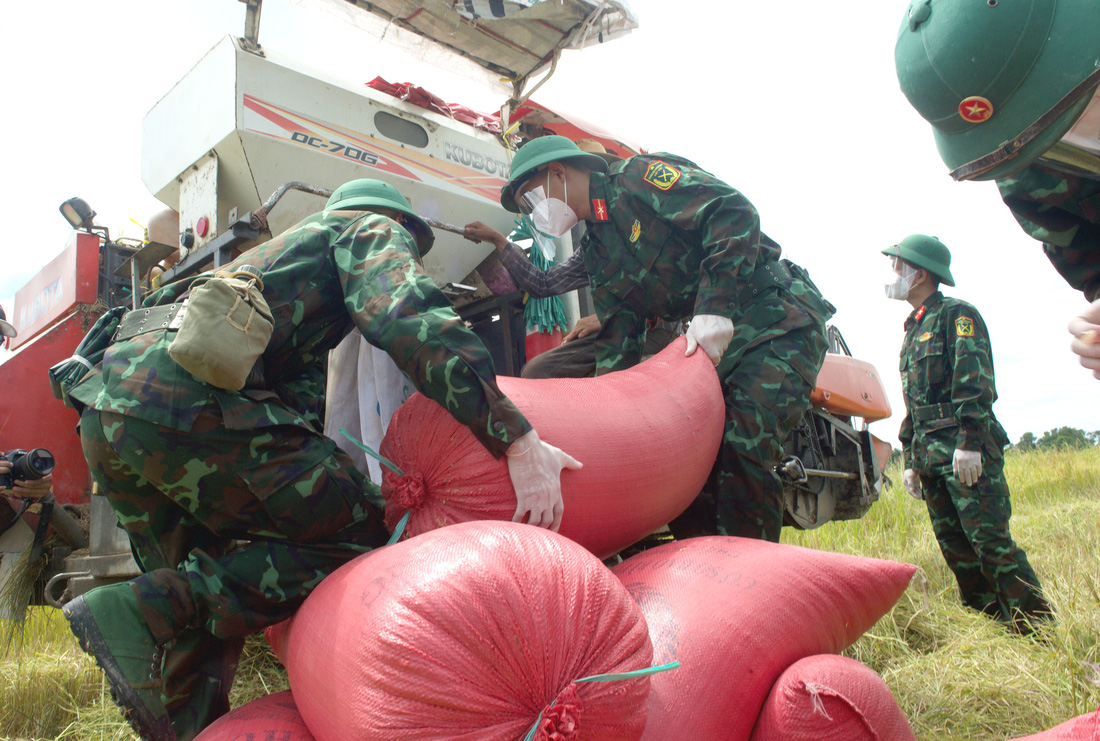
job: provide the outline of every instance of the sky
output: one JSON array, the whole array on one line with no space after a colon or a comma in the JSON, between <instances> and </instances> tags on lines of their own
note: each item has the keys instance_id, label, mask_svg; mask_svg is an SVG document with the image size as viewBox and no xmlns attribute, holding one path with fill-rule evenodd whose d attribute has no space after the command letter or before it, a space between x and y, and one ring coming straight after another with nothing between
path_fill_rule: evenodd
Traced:
<instances>
[{"instance_id":1,"label":"sky","mask_svg":"<svg viewBox=\"0 0 1100 741\"><path fill-rule=\"evenodd\" d=\"M740 190L758 207L763 230L783 246L785 256L804 266L838 311L833 319L854 355L876 365L895 414L870 426L873 433L894 443L904 411L897 360L909 305L883 297L890 264L879 252L913 232L936 235L952 250L956 286L944 292L975 304L990 329L1000 399L993 409L1013 441L1064 425L1095 431L1097 383L1070 352L1066 323L1088 304L1056 274L1037 243L1021 231L991 183L954 183L936 152L930 128L912 109L898 88L893 59L894 41L908 3L903 0L855 0L841 7L813 0L759 3L631 2L641 27L628 36L598 47L564 54L555 75L534 96L542 104L571 112L651 151L667 151L689 158ZM14 293L64 248L70 230L56 209L68 197L80 196L90 203L113 236L141 237L140 223L163 208L140 180L141 128L144 115L222 36L243 34L245 6L236 0L107 0L103 2L58 0L48 3L17 3L7 10L0 59L5 74L6 115L0 122L7 219L0 247L0 301L10 313ZM445 99L488 112L498 109L503 97L446 76L338 27L330 16L309 12L284 0L265 0L259 40L264 47L364 82L376 76L419 83Z\"/></svg>"}]
</instances>

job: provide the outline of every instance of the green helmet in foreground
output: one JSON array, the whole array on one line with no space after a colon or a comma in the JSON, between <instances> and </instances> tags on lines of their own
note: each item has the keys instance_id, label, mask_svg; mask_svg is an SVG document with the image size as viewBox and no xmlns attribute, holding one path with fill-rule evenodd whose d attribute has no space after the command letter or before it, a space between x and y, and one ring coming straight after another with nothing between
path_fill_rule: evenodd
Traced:
<instances>
[{"instance_id":1,"label":"green helmet in foreground","mask_svg":"<svg viewBox=\"0 0 1100 741\"><path fill-rule=\"evenodd\" d=\"M518 150L511 164L508 182L502 187L500 201L503 207L510 212L519 213L519 208L514 199L517 184L522 183L538 168L553 161L566 161L570 164L583 164L589 168L605 172L609 169L606 160L595 154L584 152L571 140L562 136L552 135L536 138L526 143Z\"/></svg>"},{"instance_id":2,"label":"green helmet in foreground","mask_svg":"<svg viewBox=\"0 0 1100 741\"><path fill-rule=\"evenodd\" d=\"M1100 81L1100 2L1086 0L911 0L898 34L894 57L901 90L921 116L932 124L938 151L956 180L1000 178L1024 168L1057 142L1081 115Z\"/></svg>"},{"instance_id":3,"label":"green helmet in foreground","mask_svg":"<svg viewBox=\"0 0 1100 741\"><path fill-rule=\"evenodd\" d=\"M375 179L357 179L342 185L333 192L325 206L325 211L338 210L374 210L378 208L392 209L410 217L415 228L410 230L415 238L418 252L421 258L430 250L434 243L435 237L434 232L413 210L407 199L391 184Z\"/></svg>"},{"instance_id":4,"label":"green helmet in foreground","mask_svg":"<svg viewBox=\"0 0 1100 741\"><path fill-rule=\"evenodd\" d=\"M907 237L897 244L882 250L882 254L889 256L895 256L916 267L924 269L933 274L943 283L949 286L955 285L950 269L951 256L949 250L941 241L934 237L918 234L914 234Z\"/></svg>"}]
</instances>

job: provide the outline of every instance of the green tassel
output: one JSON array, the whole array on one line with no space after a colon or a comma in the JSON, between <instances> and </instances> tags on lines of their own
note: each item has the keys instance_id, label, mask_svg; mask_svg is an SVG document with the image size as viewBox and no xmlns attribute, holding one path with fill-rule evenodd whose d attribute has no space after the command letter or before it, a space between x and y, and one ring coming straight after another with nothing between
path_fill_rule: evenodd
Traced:
<instances>
[{"instance_id":1,"label":"green tassel","mask_svg":"<svg viewBox=\"0 0 1100 741\"><path fill-rule=\"evenodd\" d=\"M536 330L541 333L552 334L556 326L564 332L567 325L563 304L559 295L543 298L527 297L524 309L525 325L528 330ZM554 265L554 260L546 258L535 244L529 252L530 259L535 266L544 272ZM509 239L513 241L533 238L525 220L518 219Z\"/></svg>"}]
</instances>

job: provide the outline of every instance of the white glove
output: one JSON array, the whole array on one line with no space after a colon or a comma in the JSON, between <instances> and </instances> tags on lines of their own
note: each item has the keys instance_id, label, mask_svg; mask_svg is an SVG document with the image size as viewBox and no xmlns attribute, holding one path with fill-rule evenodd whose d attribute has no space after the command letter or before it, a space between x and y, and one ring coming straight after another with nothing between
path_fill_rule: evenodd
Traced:
<instances>
[{"instance_id":1,"label":"white glove","mask_svg":"<svg viewBox=\"0 0 1100 741\"><path fill-rule=\"evenodd\" d=\"M980 451L970 451L956 448L953 459L953 469L960 482L969 487L977 483L981 475L983 466Z\"/></svg>"},{"instance_id":2,"label":"white glove","mask_svg":"<svg viewBox=\"0 0 1100 741\"><path fill-rule=\"evenodd\" d=\"M1100 379L1100 298L1091 304L1085 311L1070 321L1068 329L1074 338L1071 344L1072 351L1080 356L1080 364L1093 371L1094 377Z\"/></svg>"},{"instance_id":3,"label":"white glove","mask_svg":"<svg viewBox=\"0 0 1100 741\"><path fill-rule=\"evenodd\" d=\"M924 499L922 484L919 474L913 469L906 469L903 474L903 484L907 492L915 499L920 500Z\"/></svg>"},{"instance_id":4,"label":"white glove","mask_svg":"<svg viewBox=\"0 0 1100 741\"><path fill-rule=\"evenodd\" d=\"M687 339L687 348L685 356L691 356L695 351L700 346L715 365L719 363L734 334L734 326L732 320L727 317L705 314L698 314L693 317L689 324L686 335Z\"/></svg>"},{"instance_id":5,"label":"white glove","mask_svg":"<svg viewBox=\"0 0 1100 741\"><path fill-rule=\"evenodd\" d=\"M506 454L510 478L517 497L517 508L512 522L522 522L525 516L529 515L528 524L548 528L556 532L560 526L564 507L560 485L560 473L563 468L580 469L582 464L561 450L540 440L535 429L518 438L507 450Z\"/></svg>"}]
</instances>

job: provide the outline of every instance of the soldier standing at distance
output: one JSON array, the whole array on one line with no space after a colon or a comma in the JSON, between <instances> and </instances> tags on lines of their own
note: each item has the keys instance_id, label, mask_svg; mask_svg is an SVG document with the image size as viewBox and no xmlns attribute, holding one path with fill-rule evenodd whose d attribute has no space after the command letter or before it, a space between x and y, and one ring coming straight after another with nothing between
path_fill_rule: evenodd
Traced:
<instances>
[{"instance_id":1,"label":"soldier standing at distance","mask_svg":"<svg viewBox=\"0 0 1100 741\"><path fill-rule=\"evenodd\" d=\"M262 271L262 292L275 320L272 336L241 391L221 389L190 374L168 355L175 332L161 328L117 340L107 348L102 361L69 394L84 406L80 434L91 472L119 516L144 574L129 582L97 588L67 604L64 611L83 648L95 656L132 725L145 739L190 739L229 708L228 696L245 636L290 617L313 588L339 565L386 542L380 491L320 429L327 353L353 330L389 354L416 387L466 425L495 457L506 456L517 498L516 518L556 530L562 517L559 471L581 465L553 446L545 444L497 385L489 353L418 264L435 237L394 186L375 180L356 180L339 187L321 211L221 268L228 272L249 266ZM167 285L147 298L143 306L153 312L179 304L206 274Z\"/></svg>"},{"instance_id":2,"label":"soldier standing at distance","mask_svg":"<svg viewBox=\"0 0 1100 741\"><path fill-rule=\"evenodd\" d=\"M1093 303L1070 321L1071 349L1096 378L1100 378L1100 89L1100 3L1035 0L1027 2L975 2L971 0L912 0L899 31L894 55L900 87L915 109L932 125L938 152L956 180L995 180L1003 200L1026 233L1042 242L1045 254L1064 279Z\"/></svg>"},{"instance_id":3,"label":"soldier standing at distance","mask_svg":"<svg viewBox=\"0 0 1100 741\"><path fill-rule=\"evenodd\" d=\"M726 426L717 466L718 485L714 500L702 496L671 528L680 536L713 532L779 541L783 518L782 484L774 469L782 457L782 441L809 407L809 396L826 351L825 320L835 312L799 266L780 258L780 246L761 235L758 212L742 194L688 160L668 154L639 155L609 166L603 158L582 152L572 141L558 135L528 141L516 154L500 201L508 211L529 213L537 230L557 238L583 218L588 226L580 245L601 327L596 343L596 373L600 374L633 366L641 360L648 318L672 320L693 316L687 332L687 355L701 348L717 367L726 401Z\"/></svg>"},{"instance_id":4,"label":"soldier standing at distance","mask_svg":"<svg viewBox=\"0 0 1100 741\"><path fill-rule=\"evenodd\" d=\"M990 340L983 319L971 304L941 294L939 282L954 286L948 250L937 238L914 234L881 252L891 257L895 277L885 286L888 298L908 301L914 310L906 320L900 365L906 412L899 434L903 449L905 489L914 497L925 501L942 554L957 579L963 603L1026 634L1034 623L1049 619L1052 613L1024 550L1015 543L1009 531L1011 507L1008 485L1003 472L1003 449L1010 441L991 410L996 396Z\"/></svg>"}]
</instances>

